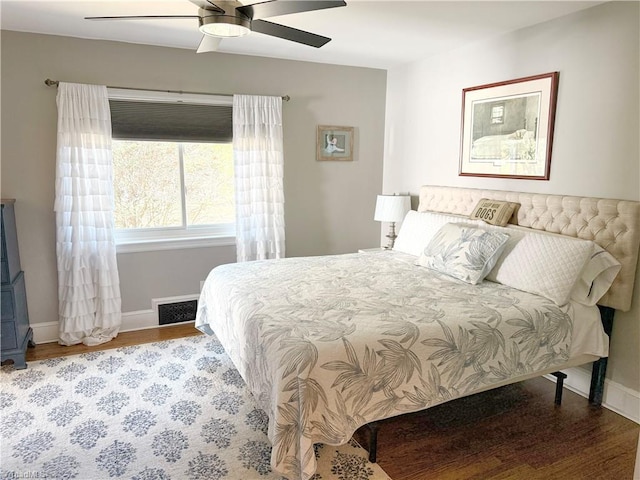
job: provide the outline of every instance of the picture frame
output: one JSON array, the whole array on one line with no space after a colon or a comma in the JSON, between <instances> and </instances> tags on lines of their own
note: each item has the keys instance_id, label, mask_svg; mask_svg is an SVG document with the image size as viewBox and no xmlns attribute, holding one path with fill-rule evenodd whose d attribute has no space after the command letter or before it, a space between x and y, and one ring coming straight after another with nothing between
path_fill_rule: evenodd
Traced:
<instances>
[{"instance_id":1,"label":"picture frame","mask_svg":"<svg viewBox=\"0 0 640 480\"><path fill-rule=\"evenodd\" d=\"M549 180L559 76L559 71L463 89L461 139L459 170L459 176L467 176L541 180Z\"/></svg>"},{"instance_id":2,"label":"picture frame","mask_svg":"<svg viewBox=\"0 0 640 480\"><path fill-rule=\"evenodd\" d=\"M317 128L317 134L316 161L353 161L354 127L344 126L327 126L319 125Z\"/></svg>"}]
</instances>

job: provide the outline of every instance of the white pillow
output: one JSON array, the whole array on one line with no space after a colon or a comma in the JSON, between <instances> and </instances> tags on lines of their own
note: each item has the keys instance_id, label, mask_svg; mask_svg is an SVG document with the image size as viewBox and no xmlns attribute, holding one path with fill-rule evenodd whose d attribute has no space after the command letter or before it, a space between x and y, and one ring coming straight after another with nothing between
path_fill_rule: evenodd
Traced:
<instances>
[{"instance_id":1,"label":"white pillow","mask_svg":"<svg viewBox=\"0 0 640 480\"><path fill-rule=\"evenodd\" d=\"M418 259L415 264L435 270L471 284L479 284L494 266L509 237L506 233L491 231L468 225L448 223L443 225L431 240Z\"/></svg>"},{"instance_id":2,"label":"white pillow","mask_svg":"<svg viewBox=\"0 0 640 480\"><path fill-rule=\"evenodd\" d=\"M563 236L532 232L526 232L516 229L508 229L510 238L503 252L492 271L487 275L487 279L521 290L547 297L559 306L568 303L572 291L593 251L593 242ZM506 227L493 227L492 229Z\"/></svg>"},{"instance_id":3,"label":"white pillow","mask_svg":"<svg viewBox=\"0 0 640 480\"><path fill-rule=\"evenodd\" d=\"M480 225L485 223L479 220L473 221L466 217L433 212L419 212L412 210L407 213L400 227L399 232L394 244L393 250L416 256L420 256L423 250L428 244L433 237L444 224L452 222L462 223L472 225Z\"/></svg>"},{"instance_id":4,"label":"white pillow","mask_svg":"<svg viewBox=\"0 0 640 480\"><path fill-rule=\"evenodd\" d=\"M574 286L571 293L571 300L572 300L587 306L592 306L596 304L609 289L621 268L621 264L608 252L594 242L592 254L583 269L580 277Z\"/></svg>"}]
</instances>

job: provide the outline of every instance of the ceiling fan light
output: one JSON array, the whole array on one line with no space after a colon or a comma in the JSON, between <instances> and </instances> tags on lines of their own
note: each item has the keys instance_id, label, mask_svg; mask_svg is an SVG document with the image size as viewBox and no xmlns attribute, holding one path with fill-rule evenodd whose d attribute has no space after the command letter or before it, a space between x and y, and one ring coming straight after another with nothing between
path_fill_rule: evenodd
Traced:
<instances>
[{"instance_id":1,"label":"ceiling fan light","mask_svg":"<svg viewBox=\"0 0 640 480\"><path fill-rule=\"evenodd\" d=\"M250 22L248 19L225 15L213 15L205 17L201 17L199 29L201 33L211 36L223 38L245 36L251 32L250 26Z\"/></svg>"}]
</instances>

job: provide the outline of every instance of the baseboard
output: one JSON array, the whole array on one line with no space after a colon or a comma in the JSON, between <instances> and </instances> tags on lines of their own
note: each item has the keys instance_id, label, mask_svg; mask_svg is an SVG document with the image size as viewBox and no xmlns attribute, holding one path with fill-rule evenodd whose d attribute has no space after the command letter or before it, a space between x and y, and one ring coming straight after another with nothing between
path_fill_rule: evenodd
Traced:
<instances>
[{"instance_id":1,"label":"baseboard","mask_svg":"<svg viewBox=\"0 0 640 480\"><path fill-rule=\"evenodd\" d=\"M122 314L122 324L120 332L132 331L158 327L157 313L150 309L141 311L127 312ZM30 324L34 334L33 338L36 344L50 343L58 341L59 327L59 322L47 322L45 323Z\"/></svg>"},{"instance_id":2,"label":"baseboard","mask_svg":"<svg viewBox=\"0 0 640 480\"><path fill-rule=\"evenodd\" d=\"M198 294L186 295L152 299L152 309L127 312L122 312L122 324L119 332L126 332L167 326L171 325L159 325L158 320L158 305L162 304L179 302L197 299L200 298ZM49 343L58 341L59 327L59 322L51 322L39 323L31 325L34 335L33 337L36 344Z\"/></svg>"},{"instance_id":3,"label":"baseboard","mask_svg":"<svg viewBox=\"0 0 640 480\"><path fill-rule=\"evenodd\" d=\"M158 323L157 310L149 309L151 310L145 310L122 313L122 324L119 332L126 332L138 330L142 330L152 328L159 327Z\"/></svg>"},{"instance_id":4,"label":"baseboard","mask_svg":"<svg viewBox=\"0 0 640 480\"><path fill-rule=\"evenodd\" d=\"M640 424L640 392L635 391L609 379L605 379L605 383L603 397L603 406L633 421ZM564 386L570 390L588 399L590 390L591 374L589 372L577 367L562 370L567 376L564 382ZM551 375L545 375L545 378L555 382L556 378Z\"/></svg>"},{"instance_id":5,"label":"baseboard","mask_svg":"<svg viewBox=\"0 0 640 480\"><path fill-rule=\"evenodd\" d=\"M122 325L120 331L121 333L148 329L153 328L160 328L174 326L177 324L159 325L157 311L151 310L128 312L122 314ZM48 322L47 323L31 324L34 335L33 337L36 344L52 343L58 341L58 322Z\"/></svg>"},{"instance_id":6,"label":"baseboard","mask_svg":"<svg viewBox=\"0 0 640 480\"><path fill-rule=\"evenodd\" d=\"M33 339L36 344L49 343L58 341L59 327L59 322L49 322L30 324L33 332Z\"/></svg>"}]
</instances>

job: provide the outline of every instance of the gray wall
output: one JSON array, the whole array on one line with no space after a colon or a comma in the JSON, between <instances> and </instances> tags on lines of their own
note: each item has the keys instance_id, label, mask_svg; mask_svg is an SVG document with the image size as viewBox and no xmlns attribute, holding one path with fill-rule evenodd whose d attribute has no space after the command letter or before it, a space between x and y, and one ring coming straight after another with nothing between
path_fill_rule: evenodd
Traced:
<instances>
[{"instance_id":1,"label":"gray wall","mask_svg":"<svg viewBox=\"0 0 640 480\"><path fill-rule=\"evenodd\" d=\"M154 89L291 96L291 101L284 103L285 209L287 256L315 255L354 252L359 248L374 246L378 242L380 225L373 221L375 197L381 191L386 79L386 71L216 53L200 54L187 50L3 31L1 35L2 101L1 133L2 137L1 193L3 198L16 198L17 227L23 268L25 272L30 319L32 324L57 321L57 278L55 256L55 221L53 209L56 145L56 90L43 84L45 78L72 82ZM152 298L198 293L200 283L212 267L235 260L235 247L205 248L119 254L118 259L124 312L150 309ZM316 125L354 125L356 138L353 162L316 162L315 157Z\"/></svg>"},{"instance_id":2,"label":"gray wall","mask_svg":"<svg viewBox=\"0 0 640 480\"><path fill-rule=\"evenodd\" d=\"M427 59L389 71L388 82L383 190L388 191L407 191L417 195L420 184L442 185L640 200L640 79L639 2L612 2L452 52L444 56ZM462 89L469 87L544 73L560 71L558 99L550 181L538 181L458 177ZM640 279L637 273L632 311L616 313L607 377L636 392L640 391Z\"/></svg>"}]
</instances>

